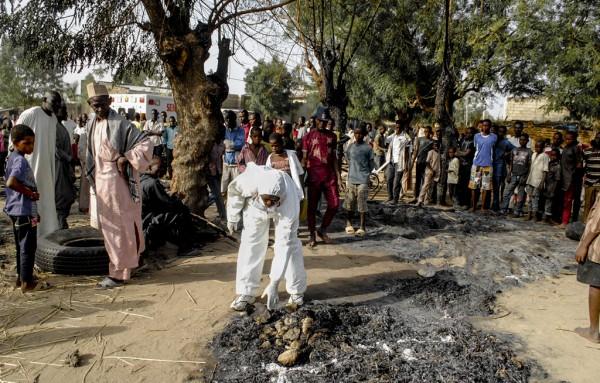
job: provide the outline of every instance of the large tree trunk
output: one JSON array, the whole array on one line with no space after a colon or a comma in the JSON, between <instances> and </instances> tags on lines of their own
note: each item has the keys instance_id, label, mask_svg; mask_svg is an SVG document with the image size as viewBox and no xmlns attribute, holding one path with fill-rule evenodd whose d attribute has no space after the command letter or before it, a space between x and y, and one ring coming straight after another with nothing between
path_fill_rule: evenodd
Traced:
<instances>
[{"instance_id":1,"label":"large tree trunk","mask_svg":"<svg viewBox=\"0 0 600 383\"><path fill-rule=\"evenodd\" d=\"M451 58L450 43L450 0L445 0L444 13L444 44L442 68L439 78L437 79L435 104L434 113L435 120L443 127L445 128L452 125L453 102L452 98L454 87L454 81L450 73Z\"/></svg>"},{"instance_id":2,"label":"large tree trunk","mask_svg":"<svg viewBox=\"0 0 600 383\"><path fill-rule=\"evenodd\" d=\"M329 108L331 116L335 121L337 130L342 133L346 133L346 127L348 119L347 110L348 102L348 98L346 93L345 88L339 88L334 90L334 94L327 98L324 103Z\"/></svg>"},{"instance_id":3,"label":"large tree trunk","mask_svg":"<svg viewBox=\"0 0 600 383\"><path fill-rule=\"evenodd\" d=\"M206 184L207 167L211 150L218 131L223 125L223 117L220 109L229 92L226 80L226 62L229 55L229 40L222 41L219 45L219 63L217 73L210 75L205 75L204 66L210 47L210 34L204 35L195 30L180 37L164 38L159 46L159 51L164 64L166 74L171 84L176 105L180 132L175 142L173 167L174 175L171 185L172 190L184 195L184 202L194 212L202 216L208 204Z\"/></svg>"},{"instance_id":4,"label":"large tree trunk","mask_svg":"<svg viewBox=\"0 0 600 383\"><path fill-rule=\"evenodd\" d=\"M443 70L442 71L436 85L436 93L434 111L434 119L443 127L449 126L453 124L452 116L453 110L453 98L454 84L447 71Z\"/></svg>"}]
</instances>

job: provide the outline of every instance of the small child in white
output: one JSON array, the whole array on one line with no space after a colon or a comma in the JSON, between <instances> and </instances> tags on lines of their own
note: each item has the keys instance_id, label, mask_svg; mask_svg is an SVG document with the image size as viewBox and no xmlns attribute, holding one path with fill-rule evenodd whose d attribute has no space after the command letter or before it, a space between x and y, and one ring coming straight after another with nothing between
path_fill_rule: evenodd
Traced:
<instances>
[{"instance_id":1,"label":"small child in white","mask_svg":"<svg viewBox=\"0 0 600 383\"><path fill-rule=\"evenodd\" d=\"M455 209L460 205L458 197L457 189L457 185L459 182L459 174L460 162L456 155L456 148L450 147L448 150L448 156L449 160L447 181L449 193L450 197L453 202Z\"/></svg>"},{"instance_id":2,"label":"small child in white","mask_svg":"<svg viewBox=\"0 0 600 383\"><path fill-rule=\"evenodd\" d=\"M544 141L538 140L535 145L535 151L532 156L531 160L531 164L528 177L526 183L526 190L529 210L527 220L532 220L536 215L536 222L542 219L537 216L540 198L543 194L544 190L544 183L549 167L550 157L544 153Z\"/></svg>"}]
</instances>

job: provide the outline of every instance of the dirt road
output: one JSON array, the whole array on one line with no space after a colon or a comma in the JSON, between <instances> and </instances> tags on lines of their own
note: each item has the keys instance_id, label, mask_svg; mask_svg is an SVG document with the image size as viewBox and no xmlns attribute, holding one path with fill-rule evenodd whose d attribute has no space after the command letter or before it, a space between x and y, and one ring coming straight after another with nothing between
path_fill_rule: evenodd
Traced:
<instances>
[{"instance_id":1,"label":"dirt road","mask_svg":"<svg viewBox=\"0 0 600 383\"><path fill-rule=\"evenodd\" d=\"M199 382L215 368L207 344L234 314L227 308L234 295L235 264L237 247L231 241L223 240L206 246L200 258L172 258L161 270L142 273L131 285L107 292L92 289L98 278L78 278L42 275L55 286L51 290L24 295L12 288L13 280L10 263L4 266L0 292L0 380L12 382L41 382ZM558 278L544 278L507 291L499 296L499 304L511 314L502 318L481 320L476 324L487 330L515 334L515 346L523 356L535 359L549 375L535 379L544 381L597 382L596 363L599 350L569 331L585 323L587 305L585 287L576 283L574 275L562 275ZM419 259L406 261L394 251L380 251L370 245L378 234L382 241L390 241L386 235L375 231L372 237L360 242L343 240L336 246L322 246L304 252L309 281L308 300L367 301L381 295L383 286L390 280L415 276L417 268L451 266L480 270L480 264L473 264L467 252L477 252L477 246L454 235L441 232L419 239L411 239L411 246L424 247ZM540 247L538 257L550 251L568 252L576 243L565 241L560 249L552 249L562 242L562 233L547 227L536 226L530 235L521 232L520 242L535 241L532 246ZM515 279L537 266L519 264L514 258L508 271ZM494 243L515 243L514 231L493 232ZM63 364L68 354L76 350L82 355L82 367L69 367ZM5 257L12 259L12 245L5 243L0 250ZM3 237L7 239L7 221L2 219ZM548 237L547 243L540 245L535 235ZM397 245L406 246L403 239Z\"/></svg>"}]
</instances>

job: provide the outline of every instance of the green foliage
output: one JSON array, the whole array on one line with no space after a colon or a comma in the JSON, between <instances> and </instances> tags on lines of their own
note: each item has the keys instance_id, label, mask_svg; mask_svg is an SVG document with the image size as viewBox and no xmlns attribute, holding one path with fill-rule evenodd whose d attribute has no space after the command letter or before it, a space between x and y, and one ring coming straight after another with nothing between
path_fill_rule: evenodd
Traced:
<instances>
[{"instance_id":1,"label":"green foliage","mask_svg":"<svg viewBox=\"0 0 600 383\"><path fill-rule=\"evenodd\" d=\"M51 90L55 90L62 93L67 89L67 85L63 82L61 74L55 71L43 69L38 65L31 63L27 63L23 55L23 49L19 47L12 47L5 43L0 46L0 107L7 108L27 108L35 105L39 105L45 92Z\"/></svg>"},{"instance_id":2,"label":"green foliage","mask_svg":"<svg viewBox=\"0 0 600 383\"><path fill-rule=\"evenodd\" d=\"M247 71L244 79L246 83L245 88L246 93L249 97L247 108L253 110L258 111L269 116L280 116L285 115L291 111L294 106L292 102L294 91L299 89L301 82L299 78L294 74L290 73L284 63L277 58L273 58L272 62L267 62L260 60L255 67Z\"/></svg>"},{"instance_id":3,"label":"green foliage","mask_svg":"<svg viewBox=\"0 0 600 383\"><path fill-rule=\"evenodd\" d=\"M444 30L443 0L422 1L414 0L386 0L383 8L389 10L378 15L371 29L370 40L359 53L358 62L353 68L352 82L350 92L353 113L374 117L407 105L416 106L427 112L432 112L436 94L436 85L443 68ZM523 50L534 49L536 41L526 34L515 15L514 0L473 1L459 0L452 2L449 32L450 44L450 60L448 68L453 84L449 102L453 103L470 92L485 94L493 91L516 94L538 94L542 91L538 62L527 56L520 55ZM373 100L369 102L364 95Z\"/></svg>"},{"instance_id":4,"label":"green foliage","mask_svg":"<svg viewBox=\"0 0 600 383\"><path fill-rule=\"evenodd\" d=\"M598 2L594 0L576 0L554 1L547 0L542 3L538 12L540 34L544 32L544 43L540 48L547 65L545 69L547 81L547 87L545 93L549 100L551 109L558 110L565 108L571 113L571 119L600 119L600 10Z\"/></svg>"},{"instance_id":5,"label":"green foliage","mask_svg":"<svg viewBox=\"0 0 600 383\"><path fill-rule=\"evenodd\" d=\"M26 2L19 2L11 12L1 12L0 17L0 31L12 42L21 45L27 53L25 58L27 64L38 63L49 69L75 72L96 64L106 64L118 73L127 68L133 72L146 71L151 74L158 66L159 59L156 54L154 39L150 33L139 28L139 2L131 0L113 1L82 1L62 0L49 2L44 0L30 0Z\"/></svg>"}]
</instances>

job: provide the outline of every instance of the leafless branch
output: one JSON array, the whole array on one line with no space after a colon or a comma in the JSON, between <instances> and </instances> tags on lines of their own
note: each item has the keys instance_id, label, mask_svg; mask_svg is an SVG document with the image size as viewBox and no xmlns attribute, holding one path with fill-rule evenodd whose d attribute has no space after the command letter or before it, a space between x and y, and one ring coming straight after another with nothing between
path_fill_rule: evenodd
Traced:
<instances>
[{"instance_id":1,"label":"leafless branch","mask_svg":"<svg viewBox=\"0 0 600 383\"><path fill-rule=\"evenodd\" d=\"M297 0L284 0L279 3L268 6L247 9L235 12L228 15L220 19L213 20L212 28L216 29L220 26L226 24L233 19L245 15L255 13L265 12L272 11L279 8L283 7L296 1Z\"/></svg>"}]
</instances>

